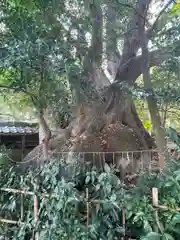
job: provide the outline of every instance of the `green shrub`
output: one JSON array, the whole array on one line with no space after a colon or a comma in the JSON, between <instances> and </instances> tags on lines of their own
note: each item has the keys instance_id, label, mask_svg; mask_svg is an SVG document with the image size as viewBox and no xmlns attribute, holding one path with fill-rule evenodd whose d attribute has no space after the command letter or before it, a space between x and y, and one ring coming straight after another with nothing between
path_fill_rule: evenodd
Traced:
<instances>
[{"instance_id":1,"label":"green shrub","mask_svg":"<svg viewBox=\"0 0 180 240\"><path fill-rule=\"evenodd\" d=\"M21 176L12 171L4 173L4 183L0 186L15 188L21 188L35 192L39 199L39 212L37 229L40 235L40 239L66 240L85 239L92 240L90 239L104 240L119 239L125 233L133 238L142 240L153 239L167 240L180 239L180 214L175 209L180 206L180 163L177 161L169 161L166 168L163 173L159 174L145 173L140 177L136 187L132 188L123 185L110 168L106 166L104 171L92 168L79 164L73 166L66 166L61 160L56 160L42 166L33 172L29 171L25 176ZM34 228L33 205L33 198L27 195L24 199L24 224L18 226L8 225L2 225L0 229L0 235L4 235L11 239L31 239L26 236L32 236ZM20 197L16 194L8 194L1 191L0 213L3 217L16 219L20 218ZM151 187L157 187L159 190L159 203L168 206L168 211L158 210L158 214L152 205L151 192ZM124 229L122 219L122 211L125 207L126 217L126 224ZM86 199L87 191L88 187L89 201L94 201L89 204L89 215L87 215L87 203ZM49 193L49 197L44 196ZM95 200L100 200L95 203Z\"/></svg>"},{"instance_id":2,"label":"green shrub","mask_svg":"<svg viewBox=\"0 0 180 240\"><path fill-rule=\"evenodd\" d=\"M83 166L77 165L73 172L69 173L70 170L61 161L53 161L34 171L30 172L24 177L17 176L17 174L11 174L4 187L21 188L35 191L39 198L40 205L39 208L39 215L38 228L40 235L40 239L93 239L119 239L119 235L123 234L124 230L122 226L122 213L121 211L124 204L124 196L125 192L118 178L106 167L106 172L94 170L90 171ZM14 235L14 239L24 239L27 232L32 233L34 227L33 216L33 202L28 199L25 204L25 211L27 215L25 218L25 223L26 224L9 228L6 229L6 235L13 237ZM7 194L4 194L2 200L1 211L5 209L11 211L11 213L20 207L17 200L15 200L15 196L4 203ZM96 204L94 203L90 204L89 211L89 223L87 226L87 213L86 190L88 186L89 192L89 200L94 199L102 201ZM51 197L45 197L45 194L49 194ZM16 219L20 216L17 214Z\"/></svg>"}]
</instances>

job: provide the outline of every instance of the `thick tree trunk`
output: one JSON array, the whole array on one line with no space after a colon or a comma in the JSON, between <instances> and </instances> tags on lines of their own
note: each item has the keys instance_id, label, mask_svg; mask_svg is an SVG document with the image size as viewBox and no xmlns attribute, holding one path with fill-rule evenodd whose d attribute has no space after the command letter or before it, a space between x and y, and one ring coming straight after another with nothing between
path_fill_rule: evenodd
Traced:
<instances>
[{"instance_id":1,"label":"thick tree trunk","mask_svg":"<svg viewBox=\"0 0 180 240\"><path fill-rule=\"evenodd\" d=\"M85 102L77 107L77 110L74 119L68 128L63 132L57 133L57 136L49 140L48 151L49 157L65 154L68 161L73 161L76 154L79 156L83 157L83 161L87 162L91 162L97 166L104 166L105 161L106 162L114 164L122 170L122 175L125 174L125 170L129 164L130 161L126 154L125 156L120 152L136 151L136 159L132 158L131 160L136 162L133 167L133 171L137 171L139 168L140 160L146 161L146 168L150 159L146 156L141 160L140 151L154 148L154 143L150 135L144 128L137 114L134 104L130 95L126 93L117 85L113 84L105 90L101 97L99 102ZM43 159L43 150L42 145L34 150L34 155L42 155L42 161ZM30 161L33 155L32 152L26 157L26 161ZM43 162L38 159L38 162Z\"/></svg>"}]
</instances>

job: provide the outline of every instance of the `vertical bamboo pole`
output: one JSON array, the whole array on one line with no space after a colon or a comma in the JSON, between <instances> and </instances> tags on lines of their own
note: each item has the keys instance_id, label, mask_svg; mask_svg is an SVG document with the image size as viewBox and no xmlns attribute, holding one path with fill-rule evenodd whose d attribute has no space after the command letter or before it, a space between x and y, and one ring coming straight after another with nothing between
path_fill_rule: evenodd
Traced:
<instances>
[{"instance_id":1,"label":"vertical bamboo pole","mask_svg":"<svg viewBox=\"0 0 180 240\"><path fill-rule=\"evenodd\" d=\"M25 143L25 135L22 136L21 149L21 161L23 161L24 157Z\"/></svg>"},{"instance_id":2,"label":"vertical bamboo pole","mask_svg":"<svg viewBox=\"0 0 180 240\"><path fill-rule=\"evenodd\" d=\"M87 236L88 238L88 233L89 219L89 203L90 205L89 200L89 190L90 189L86 188L86 210L87 216L86 214L87 220L86 219L87 231Z\"/></svg>"},{"instance_id":3,"label":"vertical bamboo pole","mask_svg":"<svg viewBox=\"0 0 180 240\"><path fill-rule=\"evenodd\" d=\"M152 188L152 200L153 206L157 207L158 205L158 189L156 188Z\"/></svg>"},{"instance_id":4,"label":"vertical bamboo pole","mask_svg":"<svg viewBox=\"0 0 180 240\"><path fill-rule=\"evenodd\" d=\"M157 207L158 205L158 189L156 188L152 188L152 200L153 206ZM157 226L158 222L158 213L157 209L155 209L154 214L154 216L156 220L156 222L154 226L154 231L158 232L158 224Z\"/></svg>"},{"instance_id":5,"label":"vertical bamboo pole","mask_svg":"<svg viewBox=\"0 0 180 240\"><path fill-rule=\"evenodd\" d=\"M36 178L34 182L34 236L35 240L39 240L39 234L37 230L38 218L38 198L37 194L38 188L38 179Z\"/></svg>"},{"instance_id":6,"label":"vertical bamboo pole","mask_svg":"<svg viewBox=\"0 0 180 240\"><path fill-rule=\"evenodd\" d=\"M122 224L124 229L123 238L124 239L125 239L126 231L125 232L126 224L126 219L125 210L123 207L122 212Z\"/></svg>"},{"instance_id":7,"label":"vertical bamboo pole","mask_svg":"<svg viewBox=\"0 0 180 240\"><path fill-rule=\"evenodd\" d=\"M35 227L34 225L35 229L35 240L39 240L39 235L36 229L37 228L38 216L38 199L37 195L34 195L34 223Z\"/></svg>"},{"instance_id":8,"label":"vertical bamboo pole","mask_svg":"<svg viewBox=\"0 0 180 240\"><path fill-rule=\"evenodd\" d=\"M24 214L24 197L22 193L20 195L20 205L21 203L20 214L21 222L23 222Z\"/></svg>"},{"instance_id":9,"label":"vertical bamboo pole","mask_svg":"<svg viewBox=\"0 0 180 240\"><path fill-rule=\"evenodd\" d=\"M89 224L89 191L87 187L86 190L86 201L87 215L87 227Z\"/></svg>"}]
</instances>

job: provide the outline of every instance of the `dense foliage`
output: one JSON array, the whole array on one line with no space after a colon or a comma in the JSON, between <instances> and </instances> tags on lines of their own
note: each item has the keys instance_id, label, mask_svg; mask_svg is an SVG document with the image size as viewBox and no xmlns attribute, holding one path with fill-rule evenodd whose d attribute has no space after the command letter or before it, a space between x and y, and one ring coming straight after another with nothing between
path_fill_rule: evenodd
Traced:
<instances>
[{"instance_id":1,"label":"dense foliage","mask_svg":"<svg viewBox=\"0 0 180 240\"><path fill-rule=\"evenodd\" d=\"M151 240L149 239L166 240L179 239L180 235L180 214L175 209L180 206L179 196L180 186L180 162L175 160L168 161L166 169L161 174L145 173L141 175L136 187L130 186L125 186L117 177L114 171L107 166L102 170L93 169L88 166L77 164L72 166L68 166L61 160L57 159L32 172L31 171L24 177L13 172L13 168L8 173L6 170L1 172L1 187L19 188L34 192L38 196L39 204L38 223L36 227L40 235L40 239L119 239L124 233L136 239ZM0 232L1 236L5 236L9 239L26 239L34 234L33 196L24 196L24 216L22 220L25 224L13 225L1 224ZM0 211L2 217L16 220L20 218L20 195L1 191ZM152 206L151 188L156 186L159 190L159 203L168 207L168 210L158 210L156 213L156 208ZM125 227L123 224L122 212L125 208L126 220ZM87 215L87 187L89 192L89 212ZM47 198L46 194L50 195Z\"/></svg>"},{"instance_id":2,"label":"dense foliage","mask_svg":"<svg viewBox=\"0 0 180 240\"><path fill-rule=\"evenodd\" d=\"M66 126L68 124L72 103L77 97L77 93L86 96L88 92L84 92L85 84L82 84L82 73L84 70L85 58L89 53L91 40L92 40L94 29L90 3L87 1L70 1L66 0L62 1L39 1L39 0L28 2L23 1L9 0L0 4L1 12L0 24L2 37L0 41L0 88L10 104L15 103L12 107L17 107L21 106L21 112L27 105L31 107L28 111L32 111L32 107L46 109L49 113L53 115L53 119L58 124L64 121ZM175 1L170 9L160 16L158 23L154 30L158 32L151 39L153 45L152 49L166 49L170 56L168 56L169 64L169 69L163 77L164 66L157 72L152 74L152 80L156 82L154 86L157 97L160 101L160 110L163 114L166 110L166 103L168 103L167 118L176 119L176 112L177 108L172 100L179 98L178 84L179 80L178 54L179 52L179 19L178 15L179 7L179 2ZM126 32L126 24L133 13L133 9L135 6L135 1L124 1L124 0L112 2L113 1L98 1L103 11L104 23L109 20L108 9L114 9L116 17L113 17L110 25L111 32L103 26L103 44L107 45L107 52L103 52L103 65L108 59L108 49L113 55L116 50L116 41L118 46L119 54L123 51L121 42L124 41L124 35L129 35ZM174 84L168 88L169 82L169 76L170 74ZM89 55L88 64L93 61ZM135 96L138 91L132 91ZM148 15L148 22L152 15ZM104 33L108 30L108 36ZM146 94L146 88L142 91ZM173 113L169 109L174 109Z\"/></svg>"}]
</instances>

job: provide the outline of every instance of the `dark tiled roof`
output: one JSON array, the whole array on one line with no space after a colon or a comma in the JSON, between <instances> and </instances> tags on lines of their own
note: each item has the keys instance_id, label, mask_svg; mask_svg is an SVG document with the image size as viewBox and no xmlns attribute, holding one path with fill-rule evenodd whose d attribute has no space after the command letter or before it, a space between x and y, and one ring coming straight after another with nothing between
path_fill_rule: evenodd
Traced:
<instances>
[{"instance_id":1,"label":"dark tiled roof","mask_svg":"<svg viewBox=\"0 0 180 240\"><path fill-rule=\"evenodd\" d=\"M20 122L0 122L0 134L27 134L38 133L38 128L34 126L30 126L28 123Z\"/></svg>"}]
</instances>

